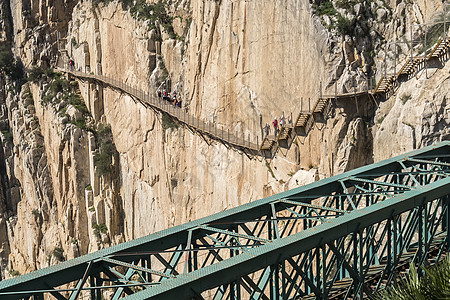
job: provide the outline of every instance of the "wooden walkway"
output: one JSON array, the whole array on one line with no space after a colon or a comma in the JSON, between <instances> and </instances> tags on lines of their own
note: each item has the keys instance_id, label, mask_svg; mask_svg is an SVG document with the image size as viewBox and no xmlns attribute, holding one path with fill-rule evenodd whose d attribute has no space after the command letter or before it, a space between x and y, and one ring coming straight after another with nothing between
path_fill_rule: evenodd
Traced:
<instances>
[{"instance_id":1,"label":"wooden walkway","mask_svg":"<svg viewBox=\"0 0 450 300\"><path fill-rule=\"evenodd\" d=\"M293 125L288 125L280 128L278 135L274 138L270 136L264 138L259 148L260 152L267 153L269 157L275 154L279 147L285 148L289 148L297 136L307 136L317 121L325 121L333 108L333 101L347 99L352 99L364 96L368 96L373 93L369 91L363 91L351 93L347 93L332 95L324 95L321 97L317 98L309 110L301 110L293 121Z\"/></svg>"},{"instance_id":2,"label":"wooden walkway","mask_svg":"<svg viewBox=\"0 0 450 300\"><path fill-rule=\"evenodd\" d=\"M220 128L214 123L205 122L187 113L186 109L177 107L165 100L140 89L131 86L121 81L102 75L95 75L60 67L59 66L58 70L83 80L90 80L98 82L125 93L129 95L144 105L165 113L193 131L196 132L206 139L212 139L220 142L229 147L242 151L251 156L262 156L268 158L272 158L280 146L284 148L289 148L296 136L307 135L312 128L314 121L314 117L326 118L332 107L332 99L359 97L363 95L368 95L369 91L354 93L349 93L332 96L324 96L316 100L313 106L311 112L300 112L291 126L288 125L281 128L277 136L264 137L261 142L250 141L250 137L233 132L228 129Z\"/></svg>"},{"instance_id":3,"label":"wooden walkway","mask_svg":"<svg viewBox=\"0 0 450 300\"><path fill-rule=\"evenodd\" d=\"M107 76L90 74L82 72L59 67L58 70L83 80L90 80L98 82L120 91L129 95L147 107L150 107L168 115L195 132L199 133L203 138L207 138L217 140L228 146L244 151L248 154L253 155L258 155L259 149L258 144L251 142L249 138L229 130L230 129L219 128L216 124L203 121L187 113L186 109L177 107L165 100L142 90L131 86L121 81L111 78Z\"/></svg>"},{"instance_id":4,"label":"wooden walkway","mask_svg":"<svg viewBox=\"0 0 450 300\"><path fill-rule=\"evenodd\" d=\"M206 141L215 140L230 148L240 151L250 156L261 156L267 158L273 158L280 147L289 148L297 136L307 136L312 129L316 120L326 120L333 106L333 100L371 96L388 93L395 88L400 76L410 75L416 71L419 65L423 62L438 58L447 53L450 46L450 38L441 38L426 56L408 59L397 73L382 77L374 90L359 91L357 92L331 95L323 95L317 98L307 111L301 110L291 123L281 128L277 136L265 136L260 141L257 134L256 141L251 141L249 136L225 129L217 124L203 121L189 114L185 108L179 108L160 98L150 93L131 86L119 80L102 75L96 75L68 69L67 63L59 56L58 70L69 74L83 80L93 80L129 95L146 106L166 114L175 119L192 131L202 136ZM61 54L67 56L67 51L60 50Z\"/></svg>"}]
</instances>

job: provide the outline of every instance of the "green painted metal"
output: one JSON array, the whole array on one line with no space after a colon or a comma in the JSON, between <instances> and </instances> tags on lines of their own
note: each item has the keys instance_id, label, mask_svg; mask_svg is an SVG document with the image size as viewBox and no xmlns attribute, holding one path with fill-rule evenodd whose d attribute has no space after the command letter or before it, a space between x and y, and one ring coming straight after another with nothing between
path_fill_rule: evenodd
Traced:
<instances>
[{"instance_id":1,"label":"green painted metal","mask_svg":"<svg viewBox=\"0 0 450 300\"><path fill-rule=\"evenodd\" d=\"M112 264L110 265L115 265L125 267L139 271L141 271L155 275L167 278L168 278L172 277L162 272L142 267L117 260L108 258L102 258L101 260L105 262Z\"/></svg>"},{"instance_id":2,"label":"green painted metal","mask_svg":"<svg viewBox=\"0 0 450 300\"><path fill-rule=\"evenodd\" d=\"M298 205L311 208L322 210L325 210L340 213L348 213L351 211L338 209L332 207L328 207L306 203L301 203L294 201L293 201L286 199L281 199L280 202L286 203L294 205Z\"/></svg>"},{"instance_id":3,"label":"green painted metal","mask_svg":"<svg viewBox=\"0 0 450 300\"><path fill-rule=\"evenodd\" d=\"M181 293L187 293L185 298L189 298L189 290L203 291L215 286L218 278L222 281L233 281L244 274L256 271L262 266L275 264L282 259L287 259L300 253L308 251L323 244L331 242L336 238L356 231L361 228L389 219L390 216L399 214L432 200L448 195L450 191L450 177L434 183L426 187L421 187L409 192L373 205L362 210L357 210L347 215L331 220L326 223L285 238L274 241L258 248L253 249L234 257L206 267L188 274L184 274L151 289L137 293L125 298L129 300L136 299L172 299ZM357 273L349 266L348 270L356 277ZM340 253L336 249L334 253Z\"/></svg>"},{"instance_id":4,"label":"green painted metal","mask_svg":"<svg viewBox=\"0 0 450 300\"><path fill-rule=\"evenodd\" d=\"M233 236L246 239L248 240L252 240L263 243L270 242L270 240L257 237L257 236L241 234L236 233L224 230L218 229L209 226L205 226L203 225L198 227L201 229L205 229L204 230L216 232L225 234L231 236Z\"/></svg>"},{"instance_id":5,"label":"green painted metal","mask_svg":"<svg viewBox=\"0 0 450 300\"><path fill-rule=\"evenodd\" d=\"M379 272L382 277L393 272L405 258L422 263L431 250L443 254L448 244L448 239L444 238L436 251L436 237L449 229L448 200L435 200L450 194L450 142L444 142L432 146L351 171L204 218L175 227L12 279L0 282L0 298L5 299L17 299L19 292L21 296L63 292L58 286L69 283L78 288L72 291L73 300L81 293L90 291L91 299L99 298L102 285L112 288L108 283L117 284L115 298L127 293L129 299L174 299L182 295L195 298L211 289L212 297L219 299L239 299L253 294L263 298L290 295L307 296L312 293L317 297L326 298L334 285L345 277L350 277L353 285L343 292L343 297L370 292L365 282L373 277L368 266L386 264ZM418 248L414 256L403 253ZM139 286L150 288L134 293ZM414 234L419 234L419 241L414 241ZM438 211L436 202L444 208ZM444 229L436 229L441 222ZM137 278L130 281L130 274ZM377 286L381 287L381 278Z\"/></svg>"}]
</instances>

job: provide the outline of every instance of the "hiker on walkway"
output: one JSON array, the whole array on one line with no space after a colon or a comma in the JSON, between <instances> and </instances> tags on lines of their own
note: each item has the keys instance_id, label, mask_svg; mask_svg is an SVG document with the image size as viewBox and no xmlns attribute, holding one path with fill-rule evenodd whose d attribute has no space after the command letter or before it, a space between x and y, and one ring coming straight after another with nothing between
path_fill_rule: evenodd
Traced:
<instances>
[{"instance_id":1,"label":"hiker on walkway","mask_svg":"<svg viewBox=\"0 0 450 300\"><path fill-rule=\"evenodd\" d=\"M177 100L177 94L175 90L172 94L171 104L172 103L175 107Z\"/></svg>"},{"instance_id":2,"label":"hiker on walkway","mask_svg":"<svg viewBox=\"0 0 450 300\"><path fill-rule=\"evenodd\" d=\"M280 119L280 128L282 129L285 125L285 120L284 113L283 113Z\"/></svg>"},{"instance_id":3,"label":"hiker on walkway","mask_svg":"<svg viewBox=\"0 0 450 300\"><path fill-rule=\"evenodd\" d=\"M182 104L181 96L179 95L177 100L175 104L177 108L178 107L181 108L181 102Z\"/></svg>"},{"instance_id":4,"label":"hiker on walkway","mask_svg":"<svg viewBox=\"0 0 450 300\"><path fill-rule=\"evenodd\" d=\"M164 88L163 93L163 100L170 101L170 97L169 97L167 92Z\"/></svg>"},{"instance_id":5,"label":"hiker on walkway","mask_svg":"<svg viewBox=\"0 0 450 300\"><path fill-rule=\"evenodd\" d=\"M157 93L158 98L161 98L162 94L161 90L158 88Z\"/></svg>"},{"instance_id":6,"label":"hiker on walkway","mask_svg":"<svg viewBox=\"0 0 450 300\"><path fill-rule=\"evenodd\" d=\"M71 57L69 60L69 63L70 71L73 71L74 67L74 61Z\"/></svg>"},{"instance_id":7,"label":"hiker on walkway","mask_svg":"<svg viewBox=\"0 0 450 300\"><path fill-rule=\"evenodd\" d=\"M268 137L270 130L270 126L267 122L265 126L264 125L265 136Z\"/></svg>"},{"instance_id":8,"label":"hiker on walkway","mask_svg":"<svg viewBox=\"0 0 450 300\"><path fill-rule=\"evenodd\" d=\"M275 138L276 138L278 134L278 124L277 117L275 117L273 123L272 121L273 128L274 126L274 130Z\"/></svg>"}]
</instances>

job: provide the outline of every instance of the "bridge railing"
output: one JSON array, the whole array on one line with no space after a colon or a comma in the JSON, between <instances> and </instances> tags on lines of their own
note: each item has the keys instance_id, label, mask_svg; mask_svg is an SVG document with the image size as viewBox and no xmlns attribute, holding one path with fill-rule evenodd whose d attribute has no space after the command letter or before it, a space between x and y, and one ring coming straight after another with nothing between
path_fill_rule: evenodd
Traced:
<instances>
[{"instance_id":1,"label":"bridge railing","mask_svg":"<svg viewBox=\"0 0 450 300\"><path fill-rule=\"evenodd\" d=\"M396 281L409 267L410 261L416 265L433 264L440 260L448 249L447 230L442 224L448 222L448 197L434 199L423 205L419 205L403 213L386 216L382 219L375 218L373 210L367 210L368 214L352 224L348 219L339 224L336 219L320 226L328 229L316 235L316 243L310 240L308 246L302 247L307 241L306 237L296 245L302 248L301 253L284 259L272 260L271 264L233 280L203 292L203 298L226 299L235 298L252 299L257 298L284 299L318 299L335 298L344 299L365 298L374 292ZM326 239L332 233L332 225L342 230L351 224L351 231L336 238ZM368 219L371 213L374 221L368 224L361 219ZM151 295L158 295L155 290ZM315 231L321 231L318 226Z\"/></svg>"},{"instance_id":2,"label":"bridge railing","mask_svg":"<svg viewBox=\"0 0 450 300\"><path fill-rule=\"evenodd\" d=\"M204 298L225 299L294 299L300 297L304 299L325 299L331 297L346 298L365 297L394 281L398 273L408 268L410 262L420 265L437 262L448 249L449 241L447 237L450 219L448 213L450 178L450 166L445 155L432 163L428 155L398 161L401 170L392 169L384 174L378 170L340 182L347 194L322 192L321 196L308 191L306 195L279 199L284 205L293 199L310 202L313 198L322 204L310 213L290 208L289 212L277 209L279 203L272 203L272 215L268 212L267 228L263 230L261 225L255 224L250 233L264 232L256 236L269 240L258 249L238 249L235 257L224 255L216 251L214 255L223 269L207 267L203 270L193 271L191 275L180 275L177 279L177 287L166 288L162 285L141 293L148 298L169 297L191 289ZM221 285L214 285L215 278L223 278Z\"/></svg>"}]
</instances>

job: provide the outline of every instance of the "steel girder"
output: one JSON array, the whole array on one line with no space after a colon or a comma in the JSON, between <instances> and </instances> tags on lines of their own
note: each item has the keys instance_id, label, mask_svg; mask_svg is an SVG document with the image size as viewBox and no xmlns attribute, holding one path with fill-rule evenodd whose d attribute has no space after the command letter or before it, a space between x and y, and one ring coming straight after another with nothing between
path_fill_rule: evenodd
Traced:
<instances>
[{"instance_id":1,"label":"steel girder","mask_svg":"<svg viewBox=\"0 0 450 300\"><path fill-rule=\"evenodd\" d=\"M8 280L0 282L0 298L13 299L50 294L59 299L76 299L83 295L95 299L107 296L113 299L151 299L209 298L218 299L295 299L299 297L325 298L334 297L352 297L377 290L395 279L396 273L402 271L409 260L421 264L431 259L438 260L447 249L447 233L450 223L447 211L450 191L450 142L444 142L323 180L144 237Z\"/></svg>"}]
</instances>

